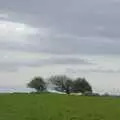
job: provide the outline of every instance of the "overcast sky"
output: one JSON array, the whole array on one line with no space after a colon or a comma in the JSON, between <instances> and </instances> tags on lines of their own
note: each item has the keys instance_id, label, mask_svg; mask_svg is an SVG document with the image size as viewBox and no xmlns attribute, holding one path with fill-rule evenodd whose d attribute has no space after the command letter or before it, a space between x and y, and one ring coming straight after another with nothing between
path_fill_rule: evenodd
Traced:
<instances>
[{"instance_id":1,"label":"overcast sky","mask_svg":"<svg viewBox=\"0 0 120 120\"><path fill-rule=\"evenodd\" d=\"M91 84L96 92L110 92L115 93L120 91L120 0L28 0L0 0L0 87L25 87L27 82L31 80L35 76L42 76L46 78L51 75L58 74L65 74L72 77L85 77Z\"/></svg>"}]
</instances>

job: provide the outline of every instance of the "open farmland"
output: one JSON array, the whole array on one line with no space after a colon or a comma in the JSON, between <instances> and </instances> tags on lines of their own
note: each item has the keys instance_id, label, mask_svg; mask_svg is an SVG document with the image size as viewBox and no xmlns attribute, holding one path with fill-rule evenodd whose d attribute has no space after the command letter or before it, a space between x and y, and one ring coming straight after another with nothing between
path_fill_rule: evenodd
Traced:
<instances>
[{"instance_id":1,"label":"open farmland","mask_svg":"<svg viewBox=\"0 0 120 120\"><path fill-rule=\"evenodd\" d=\"M105 97L97 97L77 96L63 95L51 94L1 94L0 97L0 120L120 120L120 100L119 98Z\"/></svg>"}]
</instances>

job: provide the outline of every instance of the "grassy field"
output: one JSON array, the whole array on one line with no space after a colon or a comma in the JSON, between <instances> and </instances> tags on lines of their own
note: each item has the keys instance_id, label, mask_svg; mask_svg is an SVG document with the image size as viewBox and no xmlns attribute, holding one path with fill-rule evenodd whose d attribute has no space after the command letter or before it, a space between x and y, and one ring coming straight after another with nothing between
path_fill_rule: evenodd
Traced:
<instances>
[{"instance_id":1,"label":"grassy field","mask_svg":"<svg viewBox=\"0 0 120 120\"><path fill-rule=\"evenodd\" d=\"M0 120L120 120L120 100L119 98L103 97L95 97L75 96L62 95L50 94L0 94Z\"/></svg>"}]
</instances>

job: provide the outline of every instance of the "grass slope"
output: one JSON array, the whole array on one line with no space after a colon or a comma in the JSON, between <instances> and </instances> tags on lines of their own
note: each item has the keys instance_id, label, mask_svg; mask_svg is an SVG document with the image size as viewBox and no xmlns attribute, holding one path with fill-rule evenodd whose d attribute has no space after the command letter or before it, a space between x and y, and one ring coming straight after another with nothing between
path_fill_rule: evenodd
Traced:
<instances>
[{"instance_id":1,"label":"grass slope","mask_svg":"<svg viewBox=\"0 0 120 120\"><path fill-rule=\"evenodd\" d=\"M94 97L74 96L62 95L50 94L1 94L0 97L0 120L120 120L120 100L119 98L103 97Z\"/></svg>"}]
</instances>

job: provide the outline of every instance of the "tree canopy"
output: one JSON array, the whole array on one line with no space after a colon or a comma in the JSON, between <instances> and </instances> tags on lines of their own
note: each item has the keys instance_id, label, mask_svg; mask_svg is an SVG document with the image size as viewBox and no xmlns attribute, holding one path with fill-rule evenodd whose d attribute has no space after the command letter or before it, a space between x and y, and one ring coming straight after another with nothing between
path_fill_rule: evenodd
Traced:
<instances>
[{"instance_id":1,"label":"tree canopy","mask_svg":"<svg viewBox=\"0 0 120 120\"><path fill-rule=\"evenodd\" d=\"M75 79L75 80L63 75L59 76L53 76L50 78L49 79L52 83L53 84L55 85L55 89L58 90L62 92L66 92L68 94L72 92L76 93L80 92L83 93L88 92L92 92L92 88L90 84L89 84L85 78L79 78Z\"/></svg>"},{"instance_id":2,"label":"tree canopy","mask_svg":"<svg viewBox=\"0 0 120 120\"><path fill-rule=\"evenodd\" d=\"M49 78L49 81L51 81L51 83L55 85L55 89L62 92L66 92L68 95L70 92L72 84L72 80L68 77L64 75L61 76L53 76Z\"/></svg>"},{"instance_id":3,"label":"tree canopy","mask_svg":"<svg viewBox=\"0 0 120 120\"><path fill-rule=\"evenodd\" d=\"M38 92L43 91L46 89L46 83L45 83L43 78L41 77L34 77L36 78L32 78L34 79L30 81L27 85L28 87L33 88Z\"/></svg>"},{"instance_id":4,"label":"tree canopy","mask_svg":"<svg viewBox=\"0 0 120 120\"><path fill-rule=\"evenodd\" d=\"M76 93L79 92L83 93L88 92L92 92L92 88L90 84L89 84L85 78L77 78L75 81L74 79L72 91Z\"/></svg>"},{"instance_id":5,"label":"tree canopy","mask_svg":"<svg viewBox=\"0 0 120 120\"><path fill-rule=\"evenodd\" d=\"M46 83L42 77L36 77L31 80L27 85L29 86L27 87L33 88L38 92L42 92L46 90L47 89L47 85L50 83L52 83L54 85L54 89L57 91L64 92L68 94L73 93L85 93L87 92L92 93L92 88L91 86L85 78L80 78L80 77L75 79L71 79L71 78L64 75L57 75L53 76L52 75L49 79L48 77L48 82L49 80L48 84Z\"/></svg>"}]
</instances>

